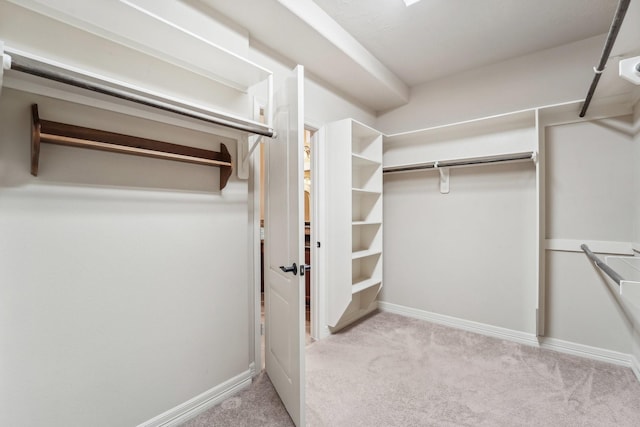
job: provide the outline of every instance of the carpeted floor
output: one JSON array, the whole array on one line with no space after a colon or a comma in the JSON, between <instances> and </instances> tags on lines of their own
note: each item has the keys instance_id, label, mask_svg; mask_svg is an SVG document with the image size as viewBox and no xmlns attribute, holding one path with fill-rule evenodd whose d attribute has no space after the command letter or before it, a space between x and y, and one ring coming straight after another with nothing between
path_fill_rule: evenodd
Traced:
<instances>
[{"instance_id":1,"label":"carpeted floor","mask_svg":"<svg viewBox=\"0 0 640 427\"><path fill-rule=\"evenodd\" d=\"M250 387L183 424L182 427L276 427L294 426L287 412L264 371L253 380Z\"/></svg>"},{"instance_id":2,"label":"carpeted floor","mask_svg":"<svg viewBox=\"0 0 640 427\"><path fill-rule=\"evenodd\" d=\"M307 346L306 359L307 425L315 427L378 426L640 426L640 385L630 369L487 337L389 313L377 313L343 332ZM292 426L264 373L254 383L251 388L189 422L186 426Z\"/></svg>"}]
</instances>

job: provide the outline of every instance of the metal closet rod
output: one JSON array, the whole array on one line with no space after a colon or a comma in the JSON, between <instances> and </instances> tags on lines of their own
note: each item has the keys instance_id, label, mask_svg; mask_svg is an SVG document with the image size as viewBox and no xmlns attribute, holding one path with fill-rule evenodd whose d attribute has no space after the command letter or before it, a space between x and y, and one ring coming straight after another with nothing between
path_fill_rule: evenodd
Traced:
<instances>
[{"instance_id":1,"label":"metal closet rod","mask_svg":"<svg viewBox=\"0 0 640 427\"><path fill-rule=\"evenodd\" d=\"M605 44L599 64L594 70L595 74L580 113L578 117L584 117L592 99L601 76L604 70L614 44L620 29L628 8L630 4L630 0L620 0L618 4L617 10L611 25Z\"/></svg>"},{"instance_id":2,"label":"metal closet rod","mask_svg":"<svg viewBox=\"0 0 640 427\"><path fill-rule=\"evenodd\" d=\"M620 286L624 278L609 266L605 263L592 252L586 244L582 244L581 248L593 263L600 269L605 273L614 281Z\"/></svg>"},{"instance_id":3,"label":"metal closet rod","mask_svg":"<svg viewBox=\"0 0 640 427\"><path fill-rule=\"evenodd\" d=\"M396 166L392 166L383 168L383 173L388 173L407 172L421 170L434 169L448 167L457 167L508 162L513 162L531 160L535 159L535 152L521 152L523 153L518 153L481 157L469 158L465 159L447 160Z\"/></svg>"},{"instance_id":4,"label":"metal closet rod","mask_svg":"<svg viewBox=\"0 0 640 427\"><path fill-rule=\"evenodd\" d=\"M43 66L40 62L11 53L10 69L92 91L150 107L213 124L230 128L237 130L269 137L274 137L275 133L272 129L249 123L237 122L231 119L209 115L142 96L134 93L59 72Z\"/></svg>"}]
</instances>

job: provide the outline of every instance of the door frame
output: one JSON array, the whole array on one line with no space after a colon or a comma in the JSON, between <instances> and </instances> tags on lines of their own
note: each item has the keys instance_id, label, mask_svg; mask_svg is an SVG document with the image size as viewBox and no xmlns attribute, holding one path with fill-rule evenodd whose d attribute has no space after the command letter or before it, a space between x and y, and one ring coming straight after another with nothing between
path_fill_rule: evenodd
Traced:
<instances>
[{"instance_id":1,"label":"door frame","mask_svg":"<svg viewBox=\"0 0 640 427\"><path fill-rule=\"evenodd\" d=\"M251 277L253 284L249 289L249 330L250 334L249 351L250 370L253 378L262 372L264 361L262 357L262 336L264 332L261 320L261 278L262 274L261 261L261 220L260 203L261 191L260 186L261 164L259 154L261 150L257 149L258 154L251 155L248 160L249 176L248 182L249 238L249 250L250 258L249 265L253 267ZM265 101L254 98L253 107L253 116L256 121L260 121L260 111L267 107ZM244 140L237 143L249 144L248 140Z\"/></svg>"},{"instance_id":2,"label":"door frame","mask_svg":"<svg viewBox=\"0 0 640 427\"><path fill-rule=\"evenodd\" d=\"M261 320L261 256L260 203L261 192L260 187L261 164L259 155L253 154L249 160L248 204L249 214L249 245L252 285L249 292L250 331L249 356L251 373L253 377L257 376L262 370L264 362L262 355L262 337L264 333L264 327ZM326 322L326 295L324 283L324 276L321 272L323 267L322 246L325 236L325 225L324 200L325 190L324 179L312 179L312 189L311 200L313 221L311 227L311 272L312 276L311 285L311 336L316 340L324 338L331 334ZM326 156L324 146L324 129L315 122L304 118L305 129L313 132L311 148L312 164L312 174L319 175L313 171L324 171L325 160ZM261 109L266 108L266 101L254 98L253 112L254 120L259 121ZM316 248L315 243L321 241L321 249ZM238 143L248 143L248 141L239 141Z\"/></svg>"},{"instance_id":3,"label":"door frame","mask_svg":"<svg viewBox=\"0 0 640 427\"><path fill-rule=\"evenodd\" d=\"M330 335L326 320L326 286L324 282L326 275L321 273L325 270L324 248L322 243L326 241L325 200L325 185L324 174L327 170L325 166L326 153L325 149L324 128L309 120L305 120L305 129L313 132L311 139L311 171L312 175L311 204L312 215L311 234L311 271L312 275L310 292L311 296L311 337L317 341ZM321 243L321 248L317 247L316 242Z\"/></svg>"}]
</instances>

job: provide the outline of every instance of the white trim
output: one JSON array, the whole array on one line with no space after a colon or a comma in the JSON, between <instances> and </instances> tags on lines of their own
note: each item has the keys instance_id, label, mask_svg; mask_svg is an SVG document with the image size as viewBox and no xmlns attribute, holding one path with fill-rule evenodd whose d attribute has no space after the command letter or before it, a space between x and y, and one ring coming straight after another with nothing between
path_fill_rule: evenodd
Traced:
<instances>
[{"instance_id":1,"label":"white trim","mask_svg":"<svg viewBox=\"0 0 640 427\"><path fill-rule=\"evenodd\" d=\"M261 305L261 277L263 273L261 269L261 262L260 201L261 197L260 178L262 166L259 153L257 156L250 156L245 165L248 177L249 191L248 197L249 205L249 233L250 237L249 248L251 254L252 266L250 277L250 295L250 326L250 347L253 351L254 376L261 372L264 362L262 355L262 347L263 331ZM260 116L260 109L265 107L258 98L254 98L253 110L254 120L258 121ZM245 141L238 141L239 145ZM238 162L243 161L239 157Z\"/></svg>"},{"instance_id":2,"label":"white trim","mask_svg":"<svg viewBox=\"0 0 640 427\"><path fill-rule=\"evenodd\" d=\"M632 243L632 250L636 252L640 253L640 243Z\"/></svg>"},{"instance_id":3,"label":"white trim","mask_svg":"<svg viewBox=\"0 0 640 427\"><path fill-rule=\"evenodd\" d=\"M8 69L10 68L11 58L9 55L4 53L4 43L1 39L0 42L0 95L1 95L3 83L3 79L4 69Z\"/></svg>"},{"instance_id":4,"label":"white trim","mask_svg":"<svg viewBox=\"0 0 640 427\"><path fill-rule=\"evenodd\" d=\"M187 401L149 420L138 425L137 427L168 427L177 426L205 411L216 404L220 403L251 384L251 371L248 370L218 385Z\"/></svg>"},{"instance_id":5,"label":"white trim","mask_svg":"<svg viewBox=\"0 0 640 427\"><path fill-rule=\"evenodd\" d=\"M318 248L315 242L325 242L324 234L325 224L325 219L322 208L325 204L324 176L328 169L324 165L324 142L323 129L307 122L304 129L313 131L311 138L311 229L310 243L311 283L310 295L311 301L311 323L310 334L313 339L318 340L325 337L323 329L326 329L326 296L326 286L323 282L324 276L324 251L322 247Z\"/></svg>"},{"instance_id":6,"label":"white trim","mask_svg":"<svg viewBox=\"0 0 640 427\"><path fill-rule=\"evenodd\" d=\"M383 311L428 321L434 323L483 335L515 342L536 347L595 360L633 368L640 382L640 365L632 355L553 338L543 337L537 338L534 334L495 326L426 311L385 302L379 301L378 308Z\"/></svg>"},{"instance_id":7,"label":"white trim","mask_svg":"<svg viewBox=\"0 0 640 427\"><path fill-rule=\"evenodd\" d=\"M381 301L378 301L378 307L380 310L405 316L428 321L434 323L484 335L516 342L529 345L537 345L538 343L535 334L523 332L462 319L450 316L435 313Z\"/></svg>"},{"instance_id":8,"label":"white trim","mask_svg":"<svg viewBox=\"0 0 640 427\"><path fill-rule=\"evenodd\" d=\"M632 355L628 354L606 349L586 345L549 337L540 337L540 348L577 356L627 367L632 367L631 361Z\"/></svg>"},{"instance_id":9,"label":"white trim","mask_svg":"<svg viewBox=\"0 0 640 427\"><path fill-rule=\"evenodd\" d=\"M546 249L552 251L582 252L581 245L586 243L592 251L596 253L614 254L629 255L633 255L633 245L631 242L615 241L580 240L573 239L546 239Z\"/></svg>"},{"instance_id":10,"label":"white trim","mask_svg":"<svg viewBox=\"0 0 640 427\"><path fill-rule=\"evenodd\" d=\"M640 363L637 358L633 355L631 355L630 358L631 368L639 382L640 380Z\"/></svg>"},{"instance_id":11,"label":"white trim","mask_svg":"<svg viewBox=\"0 0 640 427\"><path fill-rule=\"evenodd\" d=\"M326 325L323 326L318 328L319 332L319 337L316 339L322 339L330 336L331 335L331 331L330 328Z\"/></svg>"}]
</instances>

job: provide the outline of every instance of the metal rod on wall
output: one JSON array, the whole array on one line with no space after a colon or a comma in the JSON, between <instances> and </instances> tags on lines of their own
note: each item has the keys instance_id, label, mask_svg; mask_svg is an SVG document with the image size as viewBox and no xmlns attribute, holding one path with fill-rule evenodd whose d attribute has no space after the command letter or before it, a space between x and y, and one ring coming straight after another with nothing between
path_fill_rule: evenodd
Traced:
<instances>
[{"instance_id":1,"label":"metal rod on wall","mask_svg":"<svg viewBox=\"0 0 640 427\"><path fill-rule=\"evenodd\" d=\"M614 281L620 286L621 283L624 279L614 270L596 256L589 248L586 244L582 244L581 248L593 263L600 269L605 273Z\"/></svg>"},{"instance_id":2,"label":"metal rod on wall","mask_svg":"<svg viewBox=\"0 0 640 427\"><path fill-rule=\"evenodd\" d=\"M270 128L257 124L246 122L235 121L231 118L220 117L203 113L160 101L106 85L63 73L43 66L36 61L11 53L10 69L66 84L139 104L213 124L237 130L269 137L274 137L274 131Z\"/></svg>"},{"instance_id":3,"label":"metal rod on wall","mask_svg":"<svg viewBox=\"0 0 640 427\"><path fill-rule=\"evenodd\" d=\"M595 74L581 110L579 117L584 117L592 99L601 76L604 70L614 44L620 29L631 0L619 0L618 7L610 28L600 61L596 69L594 66Z\"/></svg>"},{"instance_id":4,"label":"metal rod on wall","mask_svg":"<svg viewBox=\"0 0 640 427\"><path fill-rule=\"evenodd\" d=\"M535 160L536 155L535 152L521 152L523 153L518 153L481 157L430 162L396 166L391 166L383 168L383 173L411 172L412 171L434 169L438 168L467 166L511 162L517 162L531 160Z\"/></svg>"}]
</instances>

